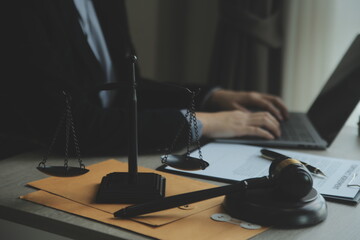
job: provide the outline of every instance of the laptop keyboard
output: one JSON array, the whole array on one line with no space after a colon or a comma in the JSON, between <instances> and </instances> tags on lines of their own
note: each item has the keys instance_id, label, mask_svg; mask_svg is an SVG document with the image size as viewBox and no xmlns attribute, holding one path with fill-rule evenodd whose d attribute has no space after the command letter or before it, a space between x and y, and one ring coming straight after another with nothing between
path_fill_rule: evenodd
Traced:
<instances>
[{"instance_id":1,"label":"laptop keyboard","mask_svg":"<svg viewBox=\"0 0 360 240\"><path fill-rule=\"evenodd\" d=\"M313 138L303 123L302 119L296 115L292 119L292 121L286 121L282 122L281 127L282 135L277 139L279 140L294 141L299 141L314 142Z\"/></svg>"}]
</instances>

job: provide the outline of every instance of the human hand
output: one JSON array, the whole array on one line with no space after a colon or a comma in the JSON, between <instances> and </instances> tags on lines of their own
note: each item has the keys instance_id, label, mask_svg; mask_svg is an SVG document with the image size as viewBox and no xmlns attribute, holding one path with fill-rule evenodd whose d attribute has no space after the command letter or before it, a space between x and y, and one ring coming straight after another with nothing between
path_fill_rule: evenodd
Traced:
<instances>
[{"instance_id":1,"label":"human hand","mask_svg":"<svg viewBox=\"0 0 360 240\"><path fill-rule=\"evenodd\" d=\"M219 110L240 110L245 112L249 112L248 107L253 107L260 108L273 114L278 120L283 120L288 118L288 112L286 107L282 100L278 97L273 95L256 92L234 91L220 89L222 90L216 90L210 97L207 104L210 106Z\"/></svg>"},{"instance_id":2,"label":"human hand","mask_svg":"<svg viewBox=\"0 0 360 240\"><path fill-rule=\"evenodd\" d=\"M197 119L203 124L202 135L206 137L213 138L225 138L247 136L255 136L262 137L266 139L273 139L281 135L280 126L279 122L270 113L266 112L256 112L254 113L237 110L231 111L225 111L213 113L209 113L201 112L196 113Z\"/></svg>"}]
</instances>

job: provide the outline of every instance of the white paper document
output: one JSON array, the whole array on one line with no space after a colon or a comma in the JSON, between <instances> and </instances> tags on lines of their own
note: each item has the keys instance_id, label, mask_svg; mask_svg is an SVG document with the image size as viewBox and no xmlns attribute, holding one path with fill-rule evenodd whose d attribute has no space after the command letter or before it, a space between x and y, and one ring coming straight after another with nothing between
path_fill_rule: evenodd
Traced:
<instances>
[{"instance_id":1,"label":"white paper document","mask_svg":"<svg viewBox=\"0 0 360 240\"><path fill-rule=\"evenodd\" d=\"M206 177L212 177L221 180L243 180L249 178L259 177L269 175L268 171L271 161L263 158L260 153L261 147L237 144L221 143L209 143L201 148L203 159L210 164L205 170L191 171L185 171L174 169L166 166L165 170L188 173ZM321 170L328 177L320 177L313 174L314 188L325 197L345 200L354 201L359 191L359 186L348 186L349 182L355 184L359 184L360 164L360 160L348 160L301 153L290 151L267 148L269 149L309 164ZM194 151L190 156L198 157L198 152Z\"/></svg>"}]
</instances>

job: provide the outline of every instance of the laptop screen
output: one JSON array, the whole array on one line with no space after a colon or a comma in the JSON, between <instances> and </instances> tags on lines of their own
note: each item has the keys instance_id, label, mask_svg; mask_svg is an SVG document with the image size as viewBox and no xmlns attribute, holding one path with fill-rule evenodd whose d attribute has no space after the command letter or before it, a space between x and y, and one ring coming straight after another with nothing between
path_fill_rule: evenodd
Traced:
<instances>
[{"instance_id":1,"label":"laptop screen","mask_svg":"<svg viewBox=\"0 0 360 240\"><path fill-rule=\"evenodd\" d=\"M328 81L310 108L307 114L308 117L320 135L330 145L337 135L356 106L360 99L360 35L358 35L352 43Z\"/></svg>"}]
</instances>

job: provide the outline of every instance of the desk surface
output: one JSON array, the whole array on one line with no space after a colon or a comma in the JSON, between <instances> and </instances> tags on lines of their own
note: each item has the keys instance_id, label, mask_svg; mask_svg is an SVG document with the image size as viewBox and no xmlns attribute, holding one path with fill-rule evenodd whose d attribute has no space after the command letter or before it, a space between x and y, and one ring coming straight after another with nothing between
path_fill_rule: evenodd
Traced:
<instances>
[{"instance_id":1,"label":"desk surface","mask_svg":"<svg viewBox=\"0 0 360 240\"><path fill-rule=\"evenodd\" d=\"M18 197L34 191L34 189L25 186L26 183L35 180L44 178L43 174L36 170L36 166L41 159L41 153L37 152L33 152L20 155L0 161L0 187L1 191L0 202L0 217L7 220L61 235L71 238L80 239L149 239L147 237L115 227L100 223L74 215L46 207L33 203L19 199ZM300 229L271 229L253 238L256 240L260 240L264 239L268 240L297 239L301 240L318 239L339 239L346 240L359 239L360 233L360 207L346 205L332 202L328 202L328 217L324 222L312 227ZM324 151L300 151L320 155L360 160L360 140L357 135L357 128L345 126L331 147ZM139 157L139 165L154 169L160 165L159 155L147 155ZM87 166L110 158L115 158L121 161L126 161L126 157L112 156L107 157L85 158L84 161ZM55 165L62 164L63 160L58 158L51 159L47 160Z\"/></svg>"}]
</instances>

